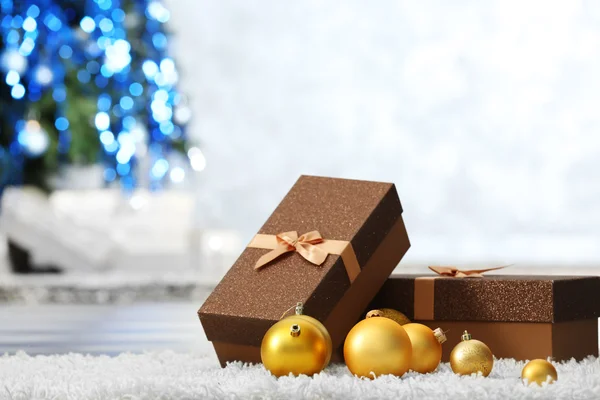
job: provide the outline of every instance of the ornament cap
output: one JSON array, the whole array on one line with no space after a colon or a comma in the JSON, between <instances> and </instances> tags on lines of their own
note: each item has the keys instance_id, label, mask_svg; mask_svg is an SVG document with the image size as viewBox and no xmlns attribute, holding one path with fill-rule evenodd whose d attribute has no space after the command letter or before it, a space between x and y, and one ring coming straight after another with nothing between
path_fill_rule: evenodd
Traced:
<instances>
[{"instance_id":1,"label":"ornament cap","mask_svg":"<svg viewBox=\"0 0 600 400\"><path fill-rule=\"evenodd\" d=\"M380 310L377 309L369 311L366 315L366 318L376 317L380 317L383 316L383 312Z\"/></svg>"},{"instance_id":2,"label":"ornament cap","mask_svg":"<svg viewBox=\"0 0 600 400\"><path fill-rule=\"evenodd\" d=\"M433 333L437 341L441 344L445 343L447 340L447 338L445 334L441 329L442 328L435 328L437 329L433 330Z\"/></svg>"},{"instance_id":3,"label":"ornament cap","mask_svg":"<svg viewBox=\"0 0 600 400\"><path fill-rule=\"evenodd\" d=\"M301 302L297 302L295 309L295 314L298 315L302 315L303 313L303 303Z\"/></svg>"},{"instance_id":4,"label":"ornament cap","mask_svg":"<svg viewBox=\"0 0 600 400\"><path fill-rule=\"evenodd\" d=\"M301 332L301 329L299 325L297 324L293 324L290 328L290 334L292 337L296 337L300 336Z\"/></svg>"},{"instance_id":5,"label":"ornament cap","mask_svg":"<svg viewBox=\"0 0 600 400\"><path fill-rule=\"evenodd\" d=\"M462 336L461 337L462 341L467 341L472 339L472 335L465 330Z\"/></svg>"}]
</instances>

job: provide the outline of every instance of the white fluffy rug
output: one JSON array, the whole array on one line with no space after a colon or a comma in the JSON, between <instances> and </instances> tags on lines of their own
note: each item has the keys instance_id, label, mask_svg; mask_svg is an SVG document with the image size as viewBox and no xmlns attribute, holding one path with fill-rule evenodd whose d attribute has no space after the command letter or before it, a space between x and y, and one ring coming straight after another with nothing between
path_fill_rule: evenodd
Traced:
<instances>
[{"instance_id":1,"label":"white fluffy rug","mask_svg":"<svg viewBox=\"0 0 600 400\"><path fill-rule=\"evenodd\" d=\"M452 373L448 365L441 365L436 373L425 375L410 373L401 378L385 376L373 381L357 379L342 365L334 365L315 377L292 377L274 378L261 366L250 366L234 363L223 369L218 367L213 357L169 352L139 354L123 354L118 357L71 355L30 357L24 353L0 357L0 399L20 400L25 399L207 399L216 398L239 399L318 399L322 398L345 399L378 399L383 398L406 399L513 399L520 398L543 399L600 399L600 361L593 357L579 363L571 362L557 365L559 379L555 384L542 387L524 387L519 378L523 363L510 360L497 360L489 377L460 377Z\"/></svg>"}]
</instances>

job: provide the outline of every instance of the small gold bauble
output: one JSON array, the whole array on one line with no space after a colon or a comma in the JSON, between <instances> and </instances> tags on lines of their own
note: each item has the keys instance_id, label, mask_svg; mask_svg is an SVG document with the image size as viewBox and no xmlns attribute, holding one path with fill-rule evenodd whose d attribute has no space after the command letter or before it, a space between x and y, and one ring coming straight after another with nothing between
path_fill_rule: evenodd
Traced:
<instances>
[{"instance_id":1,"label":"small gold bauble","mask_svg":"<svg viewBox=\"0 0 600 400\"><path fill-rule=\"evenodd\" d=\"M404 314L396 310L388 308L382 308L376 309L370 311L366 314L366 318L379 317L384 317L393 320L401 325L405 325L411 322Z\"/></svg>"},{"instance_id":2,"label":"small gold bauble","mask_svg":"<svg viewBox=\"0 0 600 400\"><path fill-rule=\"evenodd\" d=\"M457 374L462 375L469 375L480 372L485 377L489 375L493 367L493 355L489 347L479 340L474 340L466 330L462 336L462 341L455 346L450 355L450 362L452 370Z\"/></svg>"},{"instance_id":3,"label":"small gold bauble","mask_svg":"<svg viewBox=\"0 0 600 400\"><path fill-rule=\"evenodd\" d=\"M545 360L541 359L536 359L531 361L526 364L522 371L521 377L525 384L530 384L535 382L536 384L541 385L545 382L550 384L557 380L557 372L554 366L549 362Z\"/></svg>"},{"instance_id":4,"label":"small gold bauble","mask_svg":"<svg viewBox=\"0 0 600 400\"><path fill-rule=\"evenodd\" d=\"M403 326L410 339L412 346L412 353L410 369L416 372L423 373L433 372L440 363L442 355L442 344L447 340L444 334L438 327L435 331L424 325L417 323L410 323Z\"/></svg>"},{"instance_id":5,"label":"small gold bauble","mask_svg":"<svg viewBox=\"0 0 600 400\"><path fill-rule=\"evenodd\" d=\"M283 319L276 323L266 332L261 345L261 359L267 370L277 377L290 374L297 375L312 375L321 371L325 368L327 360L331 357L331 344L328 348L327 340L319 327L303 316L294 315Z\"/></svg>"},{"instance_id":6,"label":"small gold bauble","mask_svg":"<svg viewBox=\"0 0 600 400\"><path fill-rule=\"evenodd\" d=\"M352 374L361 377L373 378L381 375L390 374L401 376L409 369L412 352L410 339L404 328L397 323L387 318L367 318L356 324L347 335L344 345L344 356L346 364Z\"/></svg>"}]
</instances>

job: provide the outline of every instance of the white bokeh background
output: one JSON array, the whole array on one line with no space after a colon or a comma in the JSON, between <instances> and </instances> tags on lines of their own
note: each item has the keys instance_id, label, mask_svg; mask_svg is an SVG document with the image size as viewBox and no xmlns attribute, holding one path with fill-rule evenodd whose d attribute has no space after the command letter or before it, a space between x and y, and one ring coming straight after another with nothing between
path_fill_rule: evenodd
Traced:
<instances>
[{"instance_id":1,"label":"white bokeh background","mask_svg":"<svg viewBox=\"0 0 600 400\"><path fill-rule=\"evenodd\" d=\"M200 141L208 163L199 177L199 223L204 227L237 229L245 241L256 231L298 176L303 173L396 182L405 210L404 214L413 244L405 260L416 263L519 262L590 265L600 260L600 1L390 1L365 2L356 0L283 2L276 0L169 0L174 54L181 72L181 88L190 96L194 117L189 133Z\"/></svg>"}]
</instances>

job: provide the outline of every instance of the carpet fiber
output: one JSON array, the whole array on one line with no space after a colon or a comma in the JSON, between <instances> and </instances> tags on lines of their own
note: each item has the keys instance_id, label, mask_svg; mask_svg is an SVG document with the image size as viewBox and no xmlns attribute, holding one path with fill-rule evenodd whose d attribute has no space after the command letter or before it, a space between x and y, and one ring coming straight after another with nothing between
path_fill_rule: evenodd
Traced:
<instances>
[{"instance_id":1,"label":"carpet fiber","mask_svg":"<svg viewBox=\"0 0 600 400\"><path fill-rule=\"evenodd\" d=\"M274 378L261 366L250 366L234 363L223 369L219 368L214 357L195 354L179 354L168 351L135 355L126 353L115 357L73 354L57 356L29 356L24 353L0 357L0 399L208 399L213 398L244 399L248 398L307 399L331 398L338 399L376 399L383 398L406 399L511 399L520 398L543 399L597 399L600 395L600 361L593 357L578 363L572 362L557 365L559 380L554 384L541 387L524 387L519 378L523 363L510 360L497 360L489 377L460 377L452 373L447 364L441 365L436 373L425 375L409 373L402 378L384 376L373 381L354 378L343 365L334 365L312 378L306 376Z\"/></svg>"}]
</instances>

